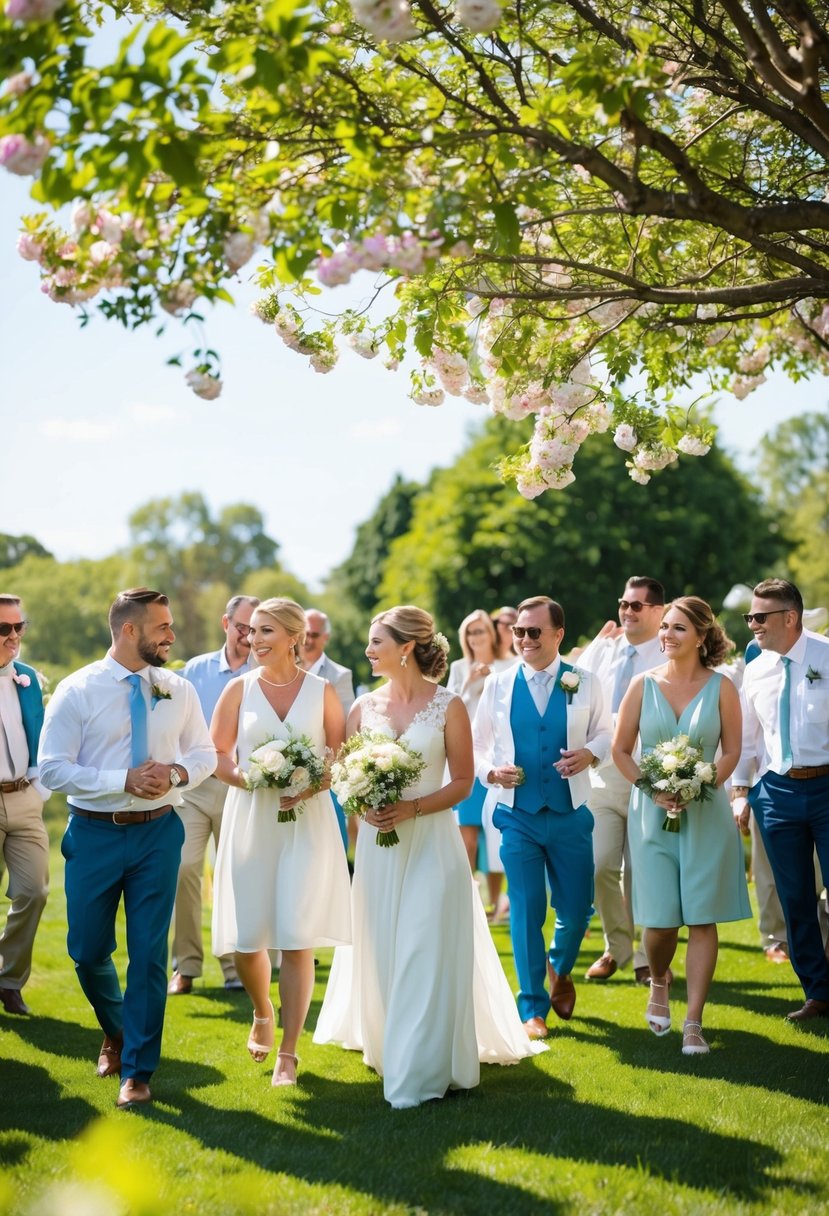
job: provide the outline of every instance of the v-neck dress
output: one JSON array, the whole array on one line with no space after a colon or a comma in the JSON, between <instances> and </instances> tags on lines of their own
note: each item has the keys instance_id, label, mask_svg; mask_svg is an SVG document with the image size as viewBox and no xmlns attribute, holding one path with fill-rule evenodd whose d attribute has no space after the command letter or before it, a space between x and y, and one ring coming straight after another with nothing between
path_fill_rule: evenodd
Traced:
<instances>
[{"instance_id":1,"label":"v-neck dress","mask_svg":"<svg viewBox=\"0 0 829 1216\"><path fill-rule=\"evenodd\" d=\"M645 927L663 928L731 921L750 917L743 848L724 789L720 786L706 802L693 802L681 813L679 833L663 831L666 811L634 785L631 794L628 826L634 882L634 920ZM643 755L653 750L657 744L685 733L704 753L705 761L715 761L721 734L719 703L721 674L715 673L677 718L654 677L644 676L639 738Z\"/></svg>"},{"instance_id":2,"label":"v-neck dress","mask_svg":"<svg viewBox=\"0 0 829 1216\"><path fill-rule=\"evenodd\" d=\"M479 1084L480 1063L511 1064L545 1049L528 1039L493 942L453 813L448 810L405 820L398 825L399 844L389 848L377 847L375 828L363 822L358 837L352 895L354 947L337 950L314 1037L315 1043L337 1043L363 1053L363 1060L383 1077L385 1099L395 1108L412 1107L444 1096L449 1089L468 1089ZM421 754L427 766L405 797L424 796L443 786L446 757L444 734L446 710L454 695L438 686L432 699L400 737ZM389 723L368 693L362 700L362 727L395 736Z\"/></svg>"},{"instance_id":3,"label":"v-neck dress","mask_svg":"<svg viewBox=\"0 0 829 1216\"><path fill-rule=\"evenodd\" d=\"M326 790L306 799L294 822L278 822L280 791L273 789L245 790L230 786L224 810L214 876L213 951L220 956L234 951L253 952L263 949L300 949L338 945L350 941L350 887L347 863L330 794ZM249 754L268 739L304 734L321 754L325 746L323 707L325 680L307 673L284 722L268 703L254 671L240 677L244 685L239 714L237 749L239 766L245 770Z\"/></svg>"}]
</instances>

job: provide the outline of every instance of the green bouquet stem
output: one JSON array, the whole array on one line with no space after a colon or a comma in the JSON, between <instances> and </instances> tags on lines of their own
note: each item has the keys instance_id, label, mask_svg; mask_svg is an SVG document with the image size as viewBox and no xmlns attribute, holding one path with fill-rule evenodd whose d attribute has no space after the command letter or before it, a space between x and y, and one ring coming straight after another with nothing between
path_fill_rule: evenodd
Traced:
<instances>
[{"instance_id":1,"label":"green bouquet stem","mask_svg":"<svg viewBox=\"0 0 829 1216\"><path fill-rule=\"evenodd\" d=\"M294 808L285 809L280 808L278 812L277 819L278 823L295 822L296 820L296 816Z\"/></svg>"},{"instance_id":2,"label":"green bouquet stem","mask_svg":"<svg viewBox=\"0 0 829 1216\"><path fill-rule=\"evenodd\" d=\"M395 828L390 831L378 831L376 839L377 845L381 847L391 847L399 843L399 837Z\"/></svg>"},{"instance_id":3,"label":"green bouquet stem","mask_svg":"<svg viewBox=\"0 0 829 1216\"><path fill-rule=\"evenodd\" d=\"M662 826L662 830L672 833L680 833L680 817L678 814L676 817L666 816Z\"/></svg>"}]
</instances>

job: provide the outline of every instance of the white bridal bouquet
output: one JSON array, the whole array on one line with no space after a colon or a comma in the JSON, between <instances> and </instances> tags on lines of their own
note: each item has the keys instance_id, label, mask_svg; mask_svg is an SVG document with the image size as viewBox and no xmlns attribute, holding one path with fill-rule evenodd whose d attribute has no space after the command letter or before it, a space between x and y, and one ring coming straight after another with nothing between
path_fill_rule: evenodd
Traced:
<instances>
[{"instance_id":1,"label":"white bridal bouquet","mask_svg":"<svg viewBox=\"0 0 829 1216\"><path fill-rule=\"evenodd\" d=\"M315 792L319 790L325 775L326 767L325 759L316 751L307 736L295 736L291 734L288 739L272 738L263 742L250 754L248 771L244 774L246 786L249 790L261 788L275 788L283 792L285 796L292 797L307 789ZM294 808L284 809L280 807L277 818L279 822L289 822L297 820Z\"/></svg>"},{"instance_id":2,"label":"white bridal bouquet","mask_svg":"<svg viewBox=\"0 0 829 1216\"><path fill-rule=\"evenodd\" d=\"M332 767L331 785L346 815L364 814L366 810L378 808L401 800L404 790L414 783L423 771L425 765L421 755L404 743L379 732L361 731L354 735L343 744ZM377 845L389 847L399 843L397 832L393 829L389 832L377 832Z\"/></svg>"},{"instance_id":3,"label":"white bridal bouquet","mask_svg":"<svg viewBox=\"0 0 829 1216\"><path fill-rule=\"evenodd\" d=\"M657 744L653 751L643 754L640 763L641 777L634 783L652 799L661 794L668 794L684 805L675 810L668 810L662 829L673 833L680 832L679 816L689 802L706 802L715 787L717 772L715 764L705 761L702 749L692 744L688 735L680 734L669 740Z\"/></svg>"}]
</instances>

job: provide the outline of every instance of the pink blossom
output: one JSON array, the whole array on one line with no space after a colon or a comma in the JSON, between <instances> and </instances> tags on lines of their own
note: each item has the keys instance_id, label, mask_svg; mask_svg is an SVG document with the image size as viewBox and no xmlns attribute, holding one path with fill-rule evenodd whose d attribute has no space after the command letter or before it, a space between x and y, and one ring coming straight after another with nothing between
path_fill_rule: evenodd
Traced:
<instances>
[{"instance_id":1,"label":"pink blossom","mask_svg":"<svg viewBox=\"0 0 829 1216\"><path fill-rule=\"evenodd\" d=\"M50 141L41 135L37 135L33 143L21 134L10 134L0 138L0 165L17 176L33 176L38 173L48 155L50 148Z\"/></svg>"},{"instance_id":2,"label":"pink blossom","mask_svg":"<svg viewBox=\"0 0 829 1216\"><path fill-rule=\"evenodd\" d=\"M423 271L425 264L425 255L422 243L413 233L405 233L402 237L394 239L391 244L389 255L389 265L407 274L418 274Z\"/></svg>"},{"instance_id":3,"label":"pink blossom","mask_svg":"<svg viewBox=\"0 0 829 1216\"><path fill-rule=\"evenodd\" d=\"M16 684L24 688L28 688L31 684L31 678L24 672L19 672L15 669L12 674L12 678Z\"/></svg>"},{"instance_id":4,"label":"pink blossom","mask_svg":"<svg viewBox=\"0 0 829 1216\"><path fill-rule=\"evenodd\" d=\"M527 471L519 474L516 480L516 486L521 496L528 500L532 500L544 493L547 487L543 480L534 472Z\"/></svg>"},{"instance_id":5,"label":"pink blossom","mask_svg":"<svg viewBox=\"0 0 829 1216\"><path fill-rule=\"evenodd\" d=\"M78 203L73 209L71 217L71 222L75 232L79 234L89 229L95 216L94 209L90 203L84 201Z\"/></svg>"},{"instance_id":6,"label":"pink blossom","mask_svg":"<svg viewBox=\"0 0 829 1216\"><path fill-rule=\"evenodd\" d=\"M378 355L379 351L373 335L369 333L354 333L349 335L348 342L354 351L361 357L368 360L374 359Z\"/></svg>"},{"instance_id":7,"label":"pink blossom","mask_svg":"<svg viewBox=\"0 0 829 1216\"><path fill-rule=\"evenodd\" d=\"M362 268L375 272L382 270L388 264L389 248L389 238L384 234L375 234L364 238L361 245L356 253L356 259Z\"/></svg>"},{"instance_id":8,"label":"pink blossom","mask_svg":"<svg viewBox=\"0 0 829 1216\"><path fill-rule=\"evenodd\" d=\"M646 485L651 479L651 475L638 467L629 464L628 469L630 478L639 484Z\"/></svg>"},{"instance_id":9,"label":"pink blossom","mask_svg":"<svg viewBox=\"0 0 829 1216\"><path fill-rule=\"evenodd\" d=\"M445 395L442 389L422 389L414 395L412 399L417 404L425 406L436 407L441 405L445 399Z\"/></svg>"},{"instance_id":10,"label":"pink blossom","mask_svg":"<svg viewBox=\"0 0 829 1216\"><path fill-rule=\"evenodd\" d=\"M337 351L325 349L313 353L310 358L310 364L314 371L321 374L328 374L334 367L338 358Z\"/></svg>"},{"instance_id":11,"label":"pink blossom","mask_svg":"<svg viewBox=\"0 0 829 1216\"><path fill-rule=\"evenodd\" d=\"M317 277L324 286L330 287L348 283L358 266L350 255L345 251L335 253L329 258L320 258L317 267Z\"/></svg>"},{"instance_id":12,"label":"pink blossom","mask_svg":"<svg viewBox=\"0 0 829 1216\"><path fill-rule=\"evenodd\" d=\"M709 451L711 445L700 438L700 437L687 432L680 440L677 446L679 451L687 455L694 456L703 456Z\"/></svg>"},{"instance_id":13,"label":"pink blossom","mask_svg":"<svg viewBox=\"0 0 829 1216\"><path fill-rule=\"evenodd\" d=\"M161 296L161 307L172 316L178 316L190 310L197 297L197 291L191 280L185 279L171 285Z\"/></svg>"},{"instance_id":14,"label":"pink blossom","mask_svg":"<svg viewBox=\"0 0 829 1216\"><path fill-rule=\"evenodd\" d=\"M255 251L255 242L249 234L239 231L227 235L224 240L223 248L225 261L229 271L235 273L252 258Z\"/></svg>"},{"instance_id":15,"label":"pink blossom","mask_svg":"<svg viewBox=\"0 0 829 1216\"><path fill-rule=\"evenodd\" d=\"M25 94L32 85L34 78L31 72L25 71L16 74L6 79L5 84L5 96L12 97L19 97Z\"/></svg>"},{"instance_id":16,"label":"pink blossom","mask_svg":"<svg viewBox=\"0 0 829 1216\"><path fill-rule=\"evenodd\" d=\"M352 7L357 21L362 25L379 41L400 42L415 36L419 31L412 21L410 6L407 0L352 0Z\"/></svg>"},{"instance_id":17,"label":"pink blossom","mask_svg":"<svg viewBox=\"0 0 829 1216\"><path fill-rule=\"evenodd\" d=\"M638 441L637 435L633 427L628 424L620 424L616 429L614 433L614 442L617 447L625 451L632 451L636 448Z\"/></svg>"},{"instance_id":18,"label":"pink blossom","mask_svg":"<svg viewBox=\"0 0 829 1216\"><path fill-rule=\"evenodd\" d=\"M223 389L222 381L218 378L202 372L197 369L192 369L185 377L187 384L198 397L207 400L213 400L219 397Z\"/></svg>"},{"instance_id":19,"label":"pink blossom","mask_svg":"<svg viewBox=\"0 0 829 1216\"><path fill-rule=\"evenodd\" d=\"M478 33L488 33L495 29L502 17L502 9L496 0L457 0L455 11L456 20L472 31Z\"/></svg>"},{"instance_id":20,"label":"pink blossom","mask_svg":"<svg viewBox=\"0 0 829 1216\"><path fill-rule=\"evenodd\" d=\"M760 374L753 376L741 376L735 377L731 384L731 390L738 400L742 400L767 380L764 374Z\"/></svg>"},{"instance_id":21,"label":"pink blossom","mask_svg":"<svg viewBox=\"0 0 829 1216\"><path fill-rule=\"evenodd\" d=\"M76 260L80 251L80 248L76 241L67 240L57 249L57 255L61 260L70 261Z\"/></svg>"},{"instance_id":22,"label":"pink blossom","mask_svg":"<svg viewBox=\"0 0 829 1216\"><path fill-rule=\"evenodd\" d=\"M91 263L95 266L101 266L110 261L118 255L118 247L105 240L102 239L94 242L89 249L89 256Z\"/></svg>"},{"instance_id":23,"label":"pink blossom","mask_svg":"<svg viewBox=\"0 0 829 1216\"><path fill-rule=\"evenodd\" d=\"M38 242L31 234L25 232L20 234L17 241L17 250L19 254L24 260L40 262L44 252L43 245Z\"/></svg>"},{"instance_id":24,"label":"pink blossom","mask_svg":"<svg viewBox=\"0 0 829 1216\"><path fill-rule=\"evenodd\" d=\"M7 0L5 10L8 20L24 23L44 22L50 20L57 11L62 7L64 0Z\"/></svg>"},{"instance_id":25,"label":"pink blossom","mask_svg":"<svg viewBox=\"0 0 829 1216\"><path fill-rule=\"evenodd\" d=\"M488 404L490 399L489 394L484 387L475 385L469 385L463 390L462 395L466 400L475 405Z\"/></svg>"},{"instance_id":26,"label":"pink blossom","mask_svg":"<svg viewBox=\"0 0 829 1216\"><path fill-rule=\"evenodd\" d=\"M123 238L123 228L120 220L107 210L101 209L95 217L91 227L92 233L115 245L120 244Z\"/></svg>"}]
</instances>

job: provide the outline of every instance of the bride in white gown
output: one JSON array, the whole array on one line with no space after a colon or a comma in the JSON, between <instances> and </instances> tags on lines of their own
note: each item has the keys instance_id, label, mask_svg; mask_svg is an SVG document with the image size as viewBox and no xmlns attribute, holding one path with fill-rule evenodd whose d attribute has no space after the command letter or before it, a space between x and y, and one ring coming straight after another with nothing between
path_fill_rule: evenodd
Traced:
<instances>
[{"instance_id":1,"label":"bride in white gown","mask_svg":"<svg viewBox=\"0 0 829 1216\"><path fill-rule=\"evenodd\" d=\"M314 1039L316 1043L336 1042L363 1053L364 1061L383 1077L385 1098L395 1108L407 1108L445 1095L448 1089L469 1089L480 1082L480 1062L511 1064L544 1048L527 1038L494 946L451 807L467 795L473 780L472 742L468 714L461 700L436 684L446 670L445 642L436 640L432 616L418 608L404 605L379 614L372 622L366 653L375 676L386 676L389 683L357 700L348 718L348 735L365 728L403 739L424 757L425 771L400 802L368 812L358 837L352 893L352 946L337 949ZM376 846L377 830L396 829L400 843L387 849Z\"/></svg>"}]
</instances>

